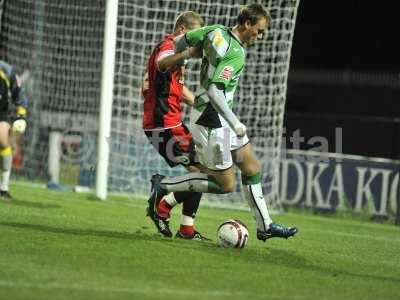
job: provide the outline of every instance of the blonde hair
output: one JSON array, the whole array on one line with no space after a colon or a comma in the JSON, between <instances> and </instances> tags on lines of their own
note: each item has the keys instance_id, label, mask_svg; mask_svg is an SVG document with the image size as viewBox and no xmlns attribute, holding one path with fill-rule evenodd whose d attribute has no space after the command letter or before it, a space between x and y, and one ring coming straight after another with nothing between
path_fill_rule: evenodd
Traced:
<instances>
[{"instance_id":1,"label":"blonde hair","mask_svg":"<svg viewBox=\"0 0 400 300\"><path fill-rule=\"evenodd\" d=\"M188 11L181 13L177 18L175 22L174 29L174 31L177 31L179 27L183 25L184 26L190 30L193 29L195 25L200 24L200 26L204 26L204 22L202 17L197 13L193 11Z\"/></svg>"}]
</instances>

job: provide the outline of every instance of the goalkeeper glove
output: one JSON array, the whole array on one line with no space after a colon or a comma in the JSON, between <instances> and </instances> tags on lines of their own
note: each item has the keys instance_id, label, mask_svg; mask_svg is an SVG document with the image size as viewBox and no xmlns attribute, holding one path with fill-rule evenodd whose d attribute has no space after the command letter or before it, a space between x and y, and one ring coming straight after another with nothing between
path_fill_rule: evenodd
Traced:
<instances>
[{"instance_id":1,"label":"goalkeeper glove","mask_svg":"<svg viewBox=\"0 0 400 300\"><path fill-rule=\"evenodd\" d=\"M16 120L15 120L12 125L12 131L15 133L21 134L25 132L26 126L27 124L25 119L21 118Z\"/></svg>"},{"instance_id":2,"label":"goalkeeper glove","mask_svg":"<svg viewBox=\"0 0 400 300\"><path fill-rule=\"evenodd\" d=\"M25 108L21 106L19 107L17 107L17 113L16 111L17 116L12 125L12 131L15 133L21 134L24 133L27 125L27 123L25 119L26 113L26 108Z\"/></svg>"}]
</instances>

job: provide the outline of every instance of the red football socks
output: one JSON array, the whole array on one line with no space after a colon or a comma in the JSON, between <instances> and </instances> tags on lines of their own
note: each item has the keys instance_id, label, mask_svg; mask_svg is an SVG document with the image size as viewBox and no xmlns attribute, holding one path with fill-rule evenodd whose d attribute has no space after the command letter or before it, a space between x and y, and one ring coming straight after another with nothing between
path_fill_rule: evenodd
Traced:
<instances>
[{"instance_id":1,"label":"red football socks","mask_svg":"<svg viewBox=\"0 0 400 300\"><path fill-rule=\"evenodd\" d=\"M192 225L180 225L180 232L184 235L189 236L193 236L194 234L194 226Z\"/></svg>"},{"instance_id":2,"label":"red football socks","mask_svg":"<svg viewBox=\"0 0 400 300\"><path fill-rule=\"evenodd\" d=\"M157 208L157 214L161 217L166 218L170 218L170 212L172 208L164 199L162 199L159 204Z\"/></svg>"}]
</instances>

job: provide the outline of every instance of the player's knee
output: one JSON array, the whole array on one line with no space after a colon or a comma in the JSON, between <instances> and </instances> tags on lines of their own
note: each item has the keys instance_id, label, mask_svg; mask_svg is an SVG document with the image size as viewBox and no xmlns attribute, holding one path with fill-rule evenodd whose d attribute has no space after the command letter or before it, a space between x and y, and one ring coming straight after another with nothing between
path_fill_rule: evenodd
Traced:
<instances>
[{"instance_id":1,"label":"player's knee","mask_svg":"<svg viewBox=\"0 0 400 300\"><path fill-rule=\"evenodd\" d=\"M241 170L244 175L250 176L261 172L261 164L256 160L255 160L250 163L246 164Z\"/></svg>"},{"instance_id":2,"label":"player's knee","mask_svg":"<svg viewBox=\"0 0 400 300\"><path fill-rule=\"evenodd\" d=\"M235 180L230 180L232 181L225 182L222 186L224 192L226 193L230 193L234 191L236 184Z\"/></svg>"},{"instance_id":3,"label":"player's knee","mask_svg":"<svg viewBox=\"0 0 400 300\"><path fill-rule=\"evenodd\" d=\"M0 140L0 151L1 151L10 147L9 141L7 140Z\"/></svg>"},{"instance_id":4,"label":"player's knee","mask_svg":"<svg viewBox=\"0 0 400 300\"><path fill-rule=\"evenodd\" d=\"M0 122L0 148L6 148L10 146L9 139L9 131L10 127L9 124L4 122Z\"/></svg>"},{"instance_id":5,"label":"player's knee","mask_svg":"<svg viewBox=\"0 0 400 300\"><path fill-rule=\"evenodd\" d=\"M252 165L253 171L252 169L253 173L253 174L258 173L262 172L261 171L261 165L259 161L257 160L255 160Z\"/></svg>"}]
</instances>

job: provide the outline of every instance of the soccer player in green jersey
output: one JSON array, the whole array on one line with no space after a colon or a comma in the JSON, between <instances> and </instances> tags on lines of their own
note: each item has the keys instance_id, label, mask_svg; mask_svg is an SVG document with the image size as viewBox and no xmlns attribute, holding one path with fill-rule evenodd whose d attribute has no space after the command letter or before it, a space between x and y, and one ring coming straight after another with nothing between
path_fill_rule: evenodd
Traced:
<instances>
[{"instance_id":1,"label":"soccer player in green jersey","mask_svg":"<svg viewBox=\"0 0 400 300\"><path fill-rule=\"evenodd\" d=\"M246 127L232 111L235 91L245 64L246 53L245 48L262 39L270 21L270 17L266 10L260 4L254 4L243 7L237 19L237 24L232 29L221 25L206 26L186 33L175 40L175 56L168 59L184 60L192 56L196 49L203 49L203 58L201 74L201 87L197 95L191 115L191 129L199 158L201 164L208 169L208 174L196 173L170 178L159 175L152 176L152 192L148 201L150 206L158 206L162 197L168 192L191 191L206 193L228 193L233 191L236 184L233 162L240 168L242 176L242 182L246 198L257 223L257 239L264 241L273 237L280 237L287 238L297 233L297 228L284 226L272 221L263 194L261 184L261 166L254 153L246 133Z\"/></svg>"}]
</instances>

